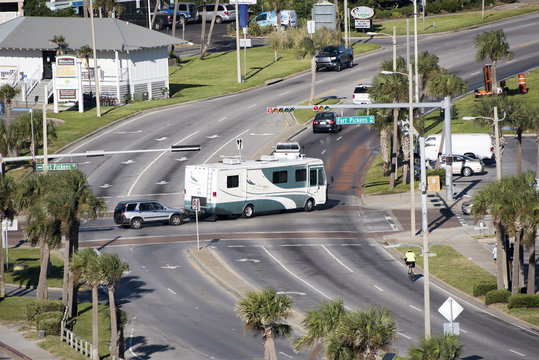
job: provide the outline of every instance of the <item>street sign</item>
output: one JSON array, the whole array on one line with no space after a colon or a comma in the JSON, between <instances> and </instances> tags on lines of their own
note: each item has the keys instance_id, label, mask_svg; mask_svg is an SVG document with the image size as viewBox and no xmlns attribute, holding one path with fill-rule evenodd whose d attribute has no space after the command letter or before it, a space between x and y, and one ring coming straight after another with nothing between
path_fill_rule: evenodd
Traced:
<instances>
[{"instance_id":1,"label":"street sign","mask_svg":"<svg viewBox=\"0 0 539 360\"><path fill-rule=\"evenodd\" d=\"M355 23L354 21L355 26L353 26L357 29L370 29L372 26L371 21L373 20L369 19L355 19Z\"/></svg>"},{"instance_id":2,"label":"street sign","mask_svg":"<svg viewBox=\"0 0 539 360\"><path fill-rule=\"evenodd\" d=\"M252 47L252 44L251 39L241 39L240 37L240 47ZM244 29L246 29L245 27Z\"/></svg>"},{"instance_id":3,"label":"street sign","mask_svg":"<svg viewBox=\"0 0 539 360\"><path fill-rule=\"evenodd\" d=\"M18 221L17 219L13 219L12 221L7 220L3 220L2 223L2 230L13 231L17 231L18 229Z\"/></svg>"},{"instance_id":4,"label":"street sign","mask_svg":"<svg viewBox=\"0 0 539 360\"><path fill-rule=\"evenodd\" d=\"M453 299L450 297L439 307L438 312L444 316L448 321L453 322L463 310L462 306Z\"/></svg>"},{"instance_id":5,"label":"street sign","mask_svg":"<svg viewBox=\"0 0 539 360\"><path fill-rule=\"evenodd\" d=\"M237 0L238 5L242 4L247 5L256 5L257 3L257 1L255 0ZM236 0L230 0L229 4L235 4L236 2Z\"/></svg>"},{"instance_id":6,"label":"street sign","mask_svg":"<svg viewBox=\"0 0 539 360\"><path fill-rule=\"evenodd\" d=\"M77 167L77 163L48 163L48 170L51 171L72 170L77 170L78 166ZM37 164L36 165L36 171L40 172L44 171L44 164L40 163L39 163Z\"/></svg>"},{"instance_id":7,"label":"street sign","mask_svg":"<svg viewBox=\"0 0 539 360\"><path fill-rule=\"evenodd\" d=\"M197 210L198 212L199 208L199 199L197 198L192 198L192 208L193 210Z\"/></svg>"},{"instance_id":8,"label":"street sign","mask_svg":"<svg viewBox=\"0 0 539 360\"><path fill-rule=\"evenodd\" d=\"M453 322L449 323L444 323L443 326L443 331L445 335L459 335L459 323L457 322Z\"/></svg>"},{"instance_id":9,"label":"street sign","mask_svg":"<svg viewBox=\"0 0 539 360\"><path fill-rule=\"evenodd\" d=\"M374 118L373 114L368 116L361 116L341 117L337 117L336 121L337 125L360 124L370 124L374 123Z\"/></svg>"}]
</instances>

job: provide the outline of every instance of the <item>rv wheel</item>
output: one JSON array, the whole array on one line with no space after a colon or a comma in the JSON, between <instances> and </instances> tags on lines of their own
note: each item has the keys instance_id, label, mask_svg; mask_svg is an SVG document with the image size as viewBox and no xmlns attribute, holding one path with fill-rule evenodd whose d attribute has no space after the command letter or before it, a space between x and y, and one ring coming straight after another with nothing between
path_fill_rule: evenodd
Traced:
<instances>
[{"instance_id":1,"label":"rv wheel","mask_svg":"<svg viewBox=\"0 0 539 360\"><path fill-rule=\"evenodd\" d=\"M314 202L312 198L311 198L307 200L304 208L305 210L305 212L309 212L313 210L314 208Z\"/></svg>"},{"instance_id":2,"label":"rv wheel","mask_svg":"<svg viewBox=\"0 0 539 360\"><path fill-rule=\"evenodd\" d=\"M249 218L253 217L254 211L253 207L252 205L248 205L244 208L242 216L245 218Z\"/></svg>"}]
</instances>

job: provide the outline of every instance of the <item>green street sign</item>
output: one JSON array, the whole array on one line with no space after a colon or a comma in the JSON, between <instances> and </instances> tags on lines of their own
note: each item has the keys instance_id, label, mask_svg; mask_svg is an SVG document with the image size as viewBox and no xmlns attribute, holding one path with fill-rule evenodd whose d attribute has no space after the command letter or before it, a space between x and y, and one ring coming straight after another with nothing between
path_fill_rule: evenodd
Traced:
<instances>
[{"instance_id":1,"label":"green street sign","mask_svg":"<svg viewBox=\"0 0 539 360\"><path fill-rule=\"evenodd\" d=\"M341 117L337 117L336 122L337 125L361 124L370 124L374 123L374 117L375 116L372 115L368 116L361 116Z\"/></svg>"},{"instance_id":2,"label":"green street sign","mask_svg":"<svg viewBox=\"0 0 539 360\"><path fill-rule=\"evenodd\" d=\"M77 167L77 163L48 163L48 171L52 171L71 170L77 170L78 166ZM43 163L39 163L37 164L36 165L36 171L40 172L44 171L44 165Z\"/></svg>"}]
</instances>

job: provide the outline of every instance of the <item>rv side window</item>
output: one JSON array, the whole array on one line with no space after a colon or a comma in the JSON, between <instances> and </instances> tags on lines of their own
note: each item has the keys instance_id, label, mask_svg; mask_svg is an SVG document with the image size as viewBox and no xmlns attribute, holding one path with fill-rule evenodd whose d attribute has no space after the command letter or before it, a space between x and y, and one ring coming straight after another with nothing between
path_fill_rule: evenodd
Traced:
<instances>
[{"instance_id":1,"label":"rv side window","mask_svg":"<svg viewBox=\"0 0 539 360\"><path fill-rule=\"evenodd\" d=\"M325 177L323 169L319 168L321 169L318 169L318 185L324 185L326 181L325 182Z\"/></svg>"},{"instance_id":2,"label":"rv side window","mask_svg":"<svg viewBox=\"0 0 539 360\"><path fill-rule=\"evenodd\" d=\"M273 181L271 181L275 184L286 183L287 181L287 171L277 171L273 172Z\"/></svg>"},{"instance_id":3,"label":"rv side window","mask_svg":"<svg viewBox=\"0 0 539 360\"><path fill-rule=\"evenodd\" d=\"M239 187L239 175L235 175L231 176L227 176L227 188L234 188Z\"/></svg>"},{"instance_id":4,"label":"rv side window","mask_svg":"<svg viewBox=\"0 0 539 360\"><path fill-rule=\"evenodd\" d=\"M310 172L309 176L310 180L310 186L316 186L317 184L317 170L315 169L311 169Z\"/></svg>"},{"instance_id":5,"label":"rv side window","mask_svg":"<svg viewBox=\"0 0 539 360\"><path fill-rule=\"evenodd\" d=\"M306 181L306 169L297 169L295 172L295 181L298 182L302 182Z\"/></svg>"}]
</instances>

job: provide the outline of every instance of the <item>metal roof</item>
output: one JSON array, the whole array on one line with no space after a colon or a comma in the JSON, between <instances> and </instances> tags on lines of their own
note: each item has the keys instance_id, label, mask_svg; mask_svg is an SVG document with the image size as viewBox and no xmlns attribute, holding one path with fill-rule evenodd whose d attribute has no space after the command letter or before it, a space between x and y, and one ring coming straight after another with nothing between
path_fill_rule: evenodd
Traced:
<instances>
[{"instance_id":1,"label":"metal roof","mask_svg":"<svg viewBox=\"0 0 539 360\"><path fill-rule=\"evenodd\" d=\"M92 42L90 18L66 17L18 17L0 25L0 49L23 49L56 50L56 46L49 41L56 35L63 36L68 44L67 48L76 50L85 45L91 46ZM134 51L149 48L155 48L186 43L186 41L124 21L113 18L94 18L96 49L103 51Z\"/></svg>"}]
</instances>

